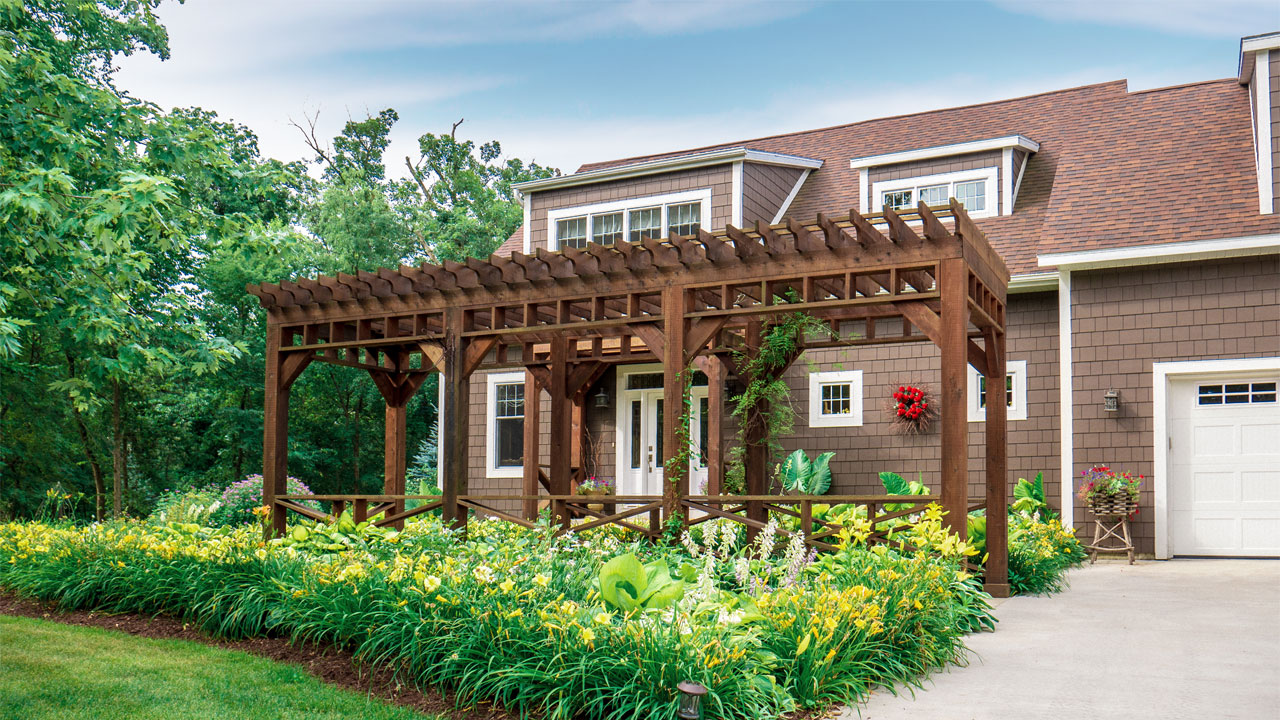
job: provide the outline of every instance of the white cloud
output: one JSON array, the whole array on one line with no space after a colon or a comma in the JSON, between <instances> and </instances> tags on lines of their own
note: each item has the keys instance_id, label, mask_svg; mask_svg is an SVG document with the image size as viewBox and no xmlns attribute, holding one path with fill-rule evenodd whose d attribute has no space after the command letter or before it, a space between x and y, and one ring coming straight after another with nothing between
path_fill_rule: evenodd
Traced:
<instances>
[{"instance_id":1,"label":"white cloud","mask_svg":"<svg viewBox=\"0 0 1280 720\"><path fill-rule=\"evenodd\" d=\"M993 0L994 4L1012 12L1033 15L1053 20L1079 21L1105 25L1138 27L1194 36L1241 37L1280 29L1280 3L1273 0Z\"/></svg>"}]
</instances>

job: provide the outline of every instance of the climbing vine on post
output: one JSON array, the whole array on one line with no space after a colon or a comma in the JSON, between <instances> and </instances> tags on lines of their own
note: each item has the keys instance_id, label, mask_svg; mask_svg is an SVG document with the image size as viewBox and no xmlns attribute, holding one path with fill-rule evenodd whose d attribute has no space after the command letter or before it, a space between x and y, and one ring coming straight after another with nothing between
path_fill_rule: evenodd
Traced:
<instances>
[{"instance_id":1,"label":"climbing vine on post","mask_svg":"<svg viewBox=\"0 0 1280 720\"><path fill-rule=\"evenodd\" d=\"M678 378L682 388L682 402L681 413L678 419L676 436L677 444L672 454L664 462L664 479L668 482L675 482L681 468L689 463L690 459L692 404L691 395L694 371L692 367L687 367L679 373Z\"/></svg>"},{"instance_id":2,"label":"climbing vine on post","mask_svg":"<svg viewBox=\"0 0 1280 720\"><path fill-rule=\"evenodd\" d=\"M739 375L746 383L743 392L729 399L733 405L732 415L738 422L737 441L727 454L724 490L731 495L745 492L745 458L748 428L755 422L762 428L769 457L781 456L780 438L793 432L796 414L791 404L791 392L781 375L802 349L801 340L808 335L834 336L831 328L821 320L802 311L782 315L765 323L759 348L734 349L731 353L739 368ZM793 294L785 300L789 302L798 301Z\"/></svg>"}]
</instances>

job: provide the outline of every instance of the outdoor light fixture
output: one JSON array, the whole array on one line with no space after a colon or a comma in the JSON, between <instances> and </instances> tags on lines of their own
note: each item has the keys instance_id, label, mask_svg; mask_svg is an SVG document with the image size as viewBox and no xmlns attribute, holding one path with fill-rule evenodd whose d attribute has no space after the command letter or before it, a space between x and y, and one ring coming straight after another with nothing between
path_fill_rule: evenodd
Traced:
<instances>
[{"instance_id":1,"label":"outdoor light fixture","mask_svg":"<svg viewBox=\"0 0 1280 720\"><path fill-rule=\"evenodd\" d=\"M1119 395L1117 390L1113 389L1109 389L1104 394L1104 411L1109 412L1118 412L1119 408Z\"/></svg>"},{"instance_id":2,"label":"outdoor light fixture","mask_svg":"<svg viewBox=\"0 0 1280 720\"><path fill-rule=\"evenodd\" d=\"M680 692L680 699L677 716L680 720L700 720L701 716L700 702L703 696L708 692L706 688L696 683L688 682L680 682L677 687Z\"/></svg>"},{"instance_id":3,"label":"outdoor light fixture","mask_svg":"<svg viewBox=\"0 0 1280 720\"><path fill-rule=\"evenodd\" d=\"M610 403L610 397L603 386L594 396L595 403L595 407L603 409L609 407Z\"/></svg>"}]
</instances>

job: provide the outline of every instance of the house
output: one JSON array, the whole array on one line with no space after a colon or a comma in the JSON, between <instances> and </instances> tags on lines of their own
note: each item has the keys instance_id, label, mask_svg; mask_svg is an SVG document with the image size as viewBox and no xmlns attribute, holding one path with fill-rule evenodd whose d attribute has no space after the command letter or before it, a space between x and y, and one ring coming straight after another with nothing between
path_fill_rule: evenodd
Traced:
<instances>
[{"instance_id":1,"label":"house","mask_svg":"<svg viewBox=\"0 0 1280 720\"><path fill-rule=\"evenodd\" d=\"M693 234L699 229L774 223L852 208L864 212L958 199L984 231L1012 273L1008 306L1008 462L1013 477L1044 473L1049 503L1081 527L1091 519L1073 496L1081 471L1100 463L1146 476L1134 538L1140 552L1157 555L1280 556L1280 233L1280 32L1243 38L1236 77L1138 92L1117 81L1018 98L586 165L571 175L523 183L524 223L498 254L620 243L646 235ZM889 397L900 384L938 386L937 348L925 344L810 350L786 374L799 420L785 447L832 452L836 492L876 493L879 471L890 470L937 485L938 433L902 438L890 430ZM661 376L658 367L619 364L592 384L582 411L584 473L614 479L621 494L661 494ZM470 394L470 487L474 493L519 494L524 463L522 437L525 373L500 371L473 375ZM980 496L985 389L970 370L971 486ZM707 481L702 449L711 443L702 420L706 388L694 382L691 469L694 490Z\"/></svg>"}]
</instances>

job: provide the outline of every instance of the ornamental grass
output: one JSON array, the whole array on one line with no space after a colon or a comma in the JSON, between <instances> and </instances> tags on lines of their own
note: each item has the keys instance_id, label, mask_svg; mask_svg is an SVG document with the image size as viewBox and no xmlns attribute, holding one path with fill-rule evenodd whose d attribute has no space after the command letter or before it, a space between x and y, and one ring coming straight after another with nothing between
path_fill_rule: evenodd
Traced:
<instances>
[{"instance_id":1,"label":"ornamental grass","mask_svg":"<svg viewBox=\"0 0 1280 720\"><path fill-rule=\"evenodd\" d=\"M585 537L563 537L497 522L473 521L465 541L429 517L356 550L320 556L276 542L262 543L258 527L218 528L131 521L81 527L28 523L0 524L0 587L69 608L173 615L220 637L285 636L297 641L327 643L351 650L361 662L394 668L407 682L455 692L460 702L493 701L517 715L553 718L673 718L679 681L693 681L708 687L705 718L755 719L861 700L874 686L915 685L934 668L964 660L963 633L993 624L980 590L947 559L861 547L851 538L820 562L764 553L744 564L746 543L717 539L724 556L715 556L687 538L684 546L655 547L603 529ZM688 591L676 604L623 611L603 601L596 580L602 564L626 552L678 568Z\"/></svg>"}]
</instances>

